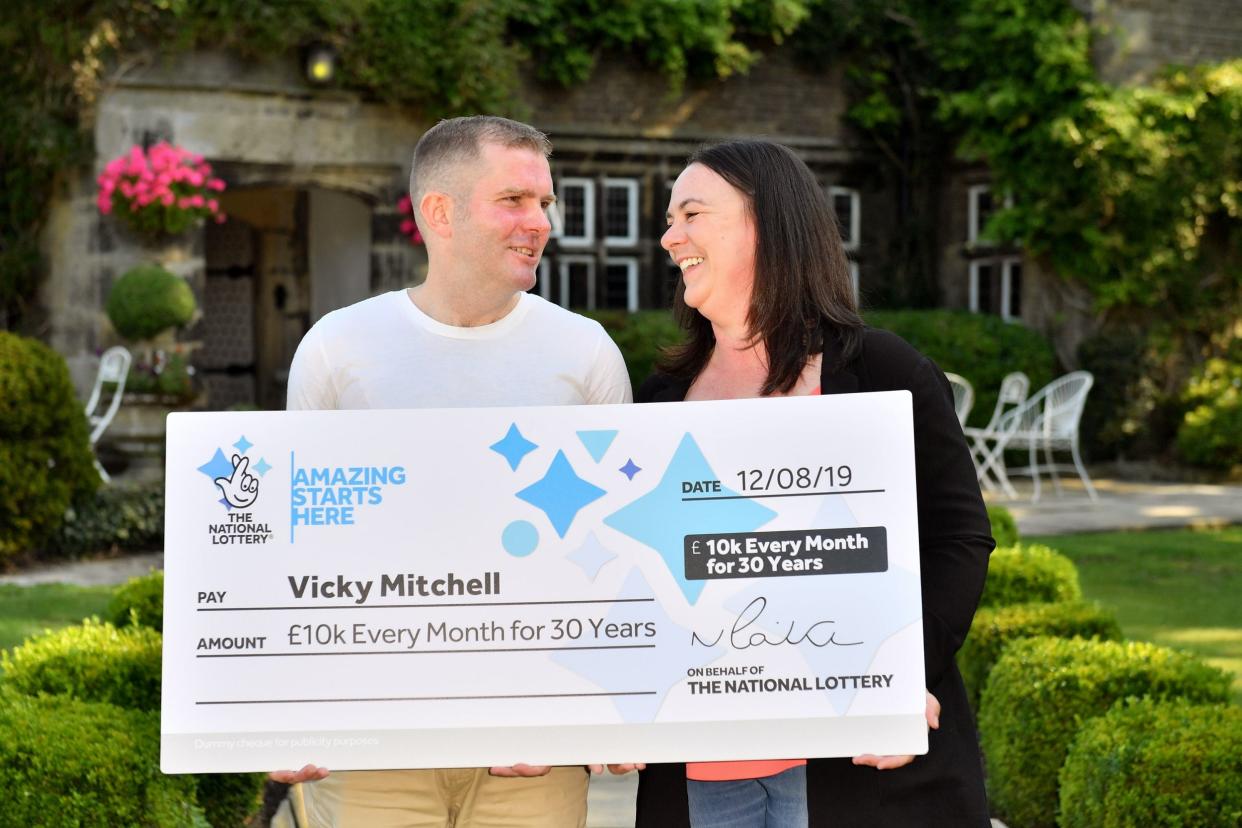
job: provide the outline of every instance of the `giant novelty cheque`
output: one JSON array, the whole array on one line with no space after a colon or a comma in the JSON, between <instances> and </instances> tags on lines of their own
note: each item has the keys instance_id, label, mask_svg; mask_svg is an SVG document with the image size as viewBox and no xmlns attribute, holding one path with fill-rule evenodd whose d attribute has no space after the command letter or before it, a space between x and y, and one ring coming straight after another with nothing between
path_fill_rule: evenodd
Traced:
<instances>
[{"instance_id":1,"label":"giant novelty cheque","mask_svg":"<svg viewBox=\"0 0 1242 828\"><path fill-rule=\"evenodd\" d=\"M480 766L926 753L927 748L911 400L906 391L817 397L670 404L400 411L172 414L168 423L165 599L161 767L169 773L270 770L314 763L334 769Z\"/></svg>"}]
</instances>

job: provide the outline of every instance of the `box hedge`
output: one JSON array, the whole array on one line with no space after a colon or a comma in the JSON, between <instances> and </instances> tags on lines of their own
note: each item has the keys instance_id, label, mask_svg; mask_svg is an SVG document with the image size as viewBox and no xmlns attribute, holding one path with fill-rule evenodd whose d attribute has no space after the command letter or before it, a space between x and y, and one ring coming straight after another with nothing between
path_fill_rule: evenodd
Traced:
<instances>
[{"instance_id":1,"label":"box hedge","mask_svg":"<svg viewBox=\"0 0 1242 828\"><path fill-rule=\"evenodd\" d=\"M191 777L163 775L158 768L159 714L56 696L33 698L9 691L0 692L0 812L5 825L47 828L115 828L122 825L143 828L210 828L203 812L196 804L194 782Z\"/></svg>"},{"instance_id":2,"label":"box hedge","mask_svg":"<svg viewBox=\"0 0 1242 828\"><path fill-rule=\"evenodd\" d=\"M162 637L156 630L136 626L120 629L107 623L88 618L84 623L33 637L9 652L0 653L0 666L3 670L5 684L16 691L30 695L67 695L84 701L103 702L122 707L153 711L159 709L160 697Z\"/></svg>"},{"instance_id":3,"label":"box hedge","mask_svg":"<svg viewBox=\"0 0 1242 828\"><path fill-rule=\"evenodd\" d=\"M986 424L994 409L1003 377L1013 371L1024 371L1030 379L1032 391L1042 387L1056 376L1056 359L1049 341L1037 332L1023 326L1006 322L998 316L953 310L885 310L868 312L865 316L868 324L896 333L935 362L942 370L957 373L971 382L975 392L975 402L968 420L968 425L981 426Z\"/></svg>"},{"instance_id":4,"label":"box hedge","mask_svg":"<svg viewBox=\"0 0 1242 828\"><path fill-rule=\"evenodd\" d=\"M993 812L1008 823L1023 828L1053 828L1058 801L1058 775L1071 743L1084 722L1105 712L1118 700L1130 697L1183 698L1199 702L1223 702L1229 698L1230 676L1190 656L1148 643L1127 643L1039 637L1011 642L993 668L984 688L979 713L979 729L988 771L988 790Z\"/></svg>"},{"instance_id":5,"label":"box hedge","mask_svg":"<svg viewBox=\"0 0 1242 828\"><path fill-rule=\"evenodd\" d=\"M1158 702L1148 699L1121 701L1105 715L1087 722L1074 740L1060 774L1061 828L1180 828L1192 826L1242 826L1242 708L1224 705L1195 705L1182 700Z\"/></svg>"},{"instance_id":6,"label":"box hedge","mask_svg":"<svg viewBox=\"0 0 1242 828\"><path fill-rule=\"evenodd\" d=\"M1015 546L1019 541L1019 535L1016 522L1009 510L999 505L987 505L986 509L991 527L992 536L996 543L997 547L1008 547Z\"/></svg>"},{"instance_id":7,"label":"box hedge","mask_svg":"<svg viewBox=\"0 0 1242 828\"><path fill-rule=\"evenodd\" d=\"M621 351L630 375L632 387L636 391L644 380L652 373L656 361L662 349L680 342L683 335L670 310L629 313L622 311L589 311L584 314L600 322Z\"/></svg>"},{"instance_id":8,"label":"box hedge","mask_svg":"<svg viewBox=\"0 0 1242 828\"><path fill-rule=\"evenodd\" d=\"M147 574L133 578L117 588L106 610L106 620L119 628L135 625L146 627L162 632L164 575L163 570L153 570Z\"/></svg>"},{"instance_id":9,"label":"box hedge","mask_svg":"<svg viewBox=\"0 0 1242 828\"><path fill-rule=\"evenodd\" d=\"M1177 432L1176 442L1180 455L1190 463L1226 471L1236 466L1242 466L1242 342L1238 342L1229 357L1209 359L1188 382L1184 398L1187 410Z\"/></svg>"},{"instance_id":10,"label":"box hedge","mask_svg":"<svg viewBox=\"0 0 1242 828\"><path fill-rule=\"evenodd\" d=\"M957 662L964 681L972 707L977 711L982 691L988 675L1008 644L1016 640L1038 636L1075 637L1116 641L1121 640L1121 631L1112 613L1097 606L1080 602L1056 602L982 608L976 613L969 633L957 656Z\"/></svg>"},{"instance_id":11,"label":"box hedge","mask_svg":"<svg viewBox=\"0 0 1242 828\"><path fill-rule=\"evenodd\" d=\"M99 484L88 442L88 429L81 403L77 400L64 359L40 342L0 330L0 493L0 561L40 549L59 527L69 506L87 499Z\"/></svg>"},{"instance_id":12,"label":"box hedge","mask_svg":"<svg viewBox=\"0 0 1242 828\"><path fill-rule=\"evenodd\" d=\"M163 547L164 497L163 482L139 487L108 486L97 491L93 496L69 508L60 529L46 543L46 557L53 556L75 558L98 553L111 553L154 550Z\"/></svg>"},{"instance_id":13,"label":"box hedge","mask_svg":"<svg viewBox=\"0 0 1242 828\"><path fill-rule=\"evenodd\" d=\"M1045 545L1018 545L995 549L990 558L986 582L979 607L1005 606L1037 602L1060 602L1081 600L1082 594L1076 566L1070 559Z\"/></svg>"}]
</instances>

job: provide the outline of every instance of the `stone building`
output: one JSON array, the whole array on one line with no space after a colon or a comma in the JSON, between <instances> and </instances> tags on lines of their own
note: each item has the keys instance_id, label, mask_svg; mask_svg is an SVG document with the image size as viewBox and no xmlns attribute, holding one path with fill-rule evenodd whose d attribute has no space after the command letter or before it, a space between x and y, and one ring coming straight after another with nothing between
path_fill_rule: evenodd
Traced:
<instances>
[{"instance_id":1,"label":"stone building","mask_svg":"<svg viewBox=\"0 0 1242 828\"><path fill-rule=\"evenodd\" d=\"M154 256L189 279L200 299L202 318L184 337L202 343L195 357L214 409L236 404L281 408L289 360L307 327L329 310L421 279L426 257L399 232L396 205L406 186L412 149L426 125L395 109L343 92L310 86L293 58L249 64L219 53L195 53L123 73L99 98L93 128L97 168L79 171L56 197L44 240L49 272L41 291L51 344L67 357L80 383L93 376L96 354L116 338L101 311L110 285L125 269ZM543 258L535 291L573 309L637 310L668 307L677 276L659 245L669 189L687 154L701 142L736 136L767 136L795 148L816 172L838 217L861 300L885 294L899 209L896 192L870 149L845 127L846 87L839 72L806 73L778 48L747 74L670 93L664 79L625 64L603 63L588 83L565 92L528 84L524 92L533 123L551 135L556 149L552 166L559 203L559 233ZM941 305L994 314L1055 334L1064 359L1090 327L1089 304L1070 284L1034 268L1017 249L988 246L977 235L996 203L985 167L962 164L945 172L939 196L937 291ZM95 209L95 178L105 163L135 144L149 145L165 139L205 156L229 185L221 200L229 222L199 229L166 250L153 251ZM1113 80L1142 80L1166 62L1218 60L1242 53L1242 19L1233 0L1190 0L1174 5L1151 0L1079 0L1084 13L1113 27L1098 56L1101 67Z\"/></svg>"}]
</instances>

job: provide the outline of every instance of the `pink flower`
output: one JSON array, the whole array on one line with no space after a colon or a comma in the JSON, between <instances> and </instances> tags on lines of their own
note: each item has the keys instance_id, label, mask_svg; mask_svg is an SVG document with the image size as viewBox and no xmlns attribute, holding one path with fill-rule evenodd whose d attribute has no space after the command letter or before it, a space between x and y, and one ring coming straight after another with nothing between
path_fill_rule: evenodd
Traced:
<instances>
[{"instance_id":1,"label":"pink flower","mask_svg":"<svg viewBox=\"0 0 1242 828\"><path fill-rule=\"evenodd\" d=\"M408 237L417 230L416 225L414 221L410 219L405 219L400 224L400 232Z\"/></svg>"},{"instance_id":2,"label":"pink flower","mask_svg":"<svg viewBox=\"0 0 1242 828\"><path fill-rule=\"evenodd\" d=\"M205 201L201 194L195 194L186 199L190 207L197 208L204 207Z\"/></svg>"},{"instance_id":3,"label":"pink flower","mask_svg":"<svg viewBox=\"0 0 1242 828\"><path fill-rule=\"evenodd\" d=\"M215 223L221 224L226 221L226 217L224 213L220 213L215 216Z\"/></svg>"},{"instance_id":4,"label":"pink flower","mask_svg":"<svg viewBox=\"0 0 1242 828\"><path fill-rule=\"evenodd\" d=\"M225 188L225 182L218 178L211 178L206 184L207 188L217 191L223 191Z\"/></svg>"},{"instance_id":5,"label":"pink flower","mask_svg":"<svg viewBox=\"0 0 1242 828\"><path fill-rule=\"evenodd\" d=\"M97 197L97 205L100 212L105 215L110 214L112 210L112 201L109 193L101 192Z\"/></svg>"},{"instance_id":6,"label":"pink flower","mask_svg":"<svg viewBox=\"0 0 1242 828\"><path fill-rule=\"evenodd\" d=\"M219 204L218 200L214 199L208 199L206 202L206 206L209 211L216 214L219 210Z\"/></svg>"},{"instance_id":7,"label":"pink flower","mask_svg":"<svg viewBox=\"0 0 1242 828\"><path fill-rule=\"evenodd\" d=\"M166 192L160 196L160 200L163 205L170 208L175 202L175 195L171 192Z\"/></svg>"},{"instance_id":8,"label":"pink flower","mask_svg":"<svg viewBox=\"0 0 1242 828\"><path fill-rule=\"evenodd\" d=\"M397 206L399 213L408 215L413 213L412 200L409 195L403 195L398 201Z\"/></svg>"}]
</instances>

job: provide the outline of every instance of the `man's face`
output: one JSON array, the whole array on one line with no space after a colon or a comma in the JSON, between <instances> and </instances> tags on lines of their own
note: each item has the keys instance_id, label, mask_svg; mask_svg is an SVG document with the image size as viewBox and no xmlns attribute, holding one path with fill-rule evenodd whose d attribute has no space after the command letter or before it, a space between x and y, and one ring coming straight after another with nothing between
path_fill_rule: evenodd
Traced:
<instances>
[{"instance_id":1,"label":"man's face","mask_svg":"<svg viewBox=\"0 0 1242 828\"><path fill-rule=\"evenodd\" d=\"M525 148L510 148L495 144L484 144L476 170L467 170L466 180L474 179L465 198L464 211L455 212L453 223L453 254L462 267L469 270L480 288L494 287L514 292L529 290L535 283L537 267L550 232L550 224L545 211L554 200L552 179L547 159L540 153Z\"/></svg>"}]
</instances>

